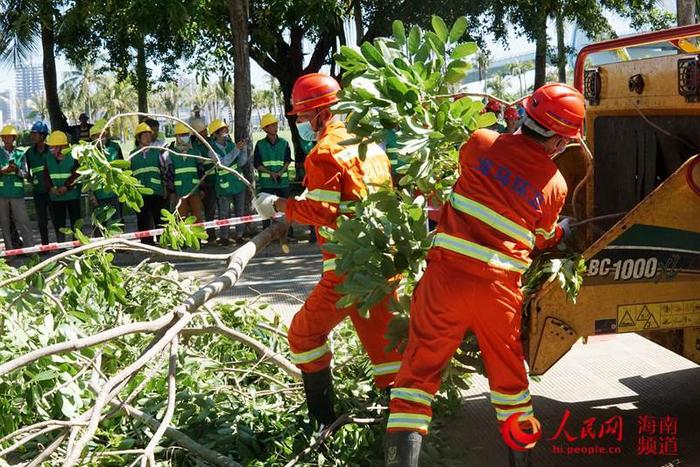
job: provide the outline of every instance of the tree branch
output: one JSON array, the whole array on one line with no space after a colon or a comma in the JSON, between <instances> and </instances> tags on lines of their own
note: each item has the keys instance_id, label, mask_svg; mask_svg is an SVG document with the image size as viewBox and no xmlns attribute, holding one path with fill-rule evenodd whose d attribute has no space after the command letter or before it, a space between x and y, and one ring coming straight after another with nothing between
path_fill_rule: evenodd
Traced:
<instances>
[{"instance_id":1,"label":"tree branch","mask_svg":"<svg viewBox=\"0 0 700 467\"><path fill-rule=\"evenodd\" d=\"M175 410L176 394L177 353L178 347L178 337L177 334L170 344L168 383L168 398L166 411L160 424L146 448L143 455L142 462L142 467L145 467L147 462L150 462L152 467L156 467L154 455L154 450L158 445L166 429L170 424Z\"/></svg>"}]
</instances>

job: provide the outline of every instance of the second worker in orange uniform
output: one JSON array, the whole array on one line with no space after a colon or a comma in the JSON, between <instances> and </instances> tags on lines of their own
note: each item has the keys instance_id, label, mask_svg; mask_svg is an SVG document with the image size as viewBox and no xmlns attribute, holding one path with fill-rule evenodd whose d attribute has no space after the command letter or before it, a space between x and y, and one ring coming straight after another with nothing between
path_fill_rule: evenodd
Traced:
<instances>
[{"instance_id":1,"label":"second worker in orange uniform","mask_svg":"<svg viewBox=\"0 0 700 467\"><path fill-rule=\"evenodd\" d=\"M521 414L518 420L531 422L533 431L539 431L539 424L534 418L520 339L521 308L523 299L520 289L522 273L529 267L531 251L535 248L543 249L557 244L568 224L556 224L567 193L567 184L550 157L562 151L570 140L580 136L585 113L583 97L574 88L561 84L547 84L537 90L525 103L527 115L521 130L514 134L499 134L490 130L477 130L460 149L460 174L449 200L442 210L432 248L428 255L428 265L414 293L411 308L408 344L404 352L401 368L392 390L385 446L387 467L417 467L422 436L427 433L432 415L432 401L440 386L441 374L469 329L476 335L490 386L490 396L499 425L515 414ZM510 449L511 466L524 467L529 465L529 451L517 451Z\"/></svg>"},{"instance_id":2,"label":"second worker in orange uniform","mask_svg":"<svg viewBox=\"0 0 700 467\"><path fill-rule=\"evenodd\" d=\"M331 113L330 106L338 101L339 84L331 76L315 73L302 76L296 82L292 91L292 114L297 116L297 126L301 139L317 142L304 161L306 191L301 197L287 199L264 193L259 194L255 201L256 210L264 217L271 217L276 212L284 212L288 222L296 222L300 224L334 228L339 214L350 214L350 204L366 196L368 187L391 186L391 166L388 158L378 145L370 145L364 163L359 160L358 146L343 146L340 142L351 138L343 123ZM336 419L333 407L333 387L330 366L332 356L328 338L333 328L346 318L350 318L373 365L375 381L379 388L388 388L392 383L401 363L401 354L385 351L388 343L384 336L391 317L388 307L390 297L370 311L369 320L360 316L354 307L337 308L336 303L341 297L334 289L344 279L335 273L335 257L323 250L323 271L321 279L308 297L304 305L295 315L289 329L288 336L292 360L302 371L308 409L311 416L326 427ZM323 237L318 235L319 243L323 244Z\"/></svg>"}]
</instances>

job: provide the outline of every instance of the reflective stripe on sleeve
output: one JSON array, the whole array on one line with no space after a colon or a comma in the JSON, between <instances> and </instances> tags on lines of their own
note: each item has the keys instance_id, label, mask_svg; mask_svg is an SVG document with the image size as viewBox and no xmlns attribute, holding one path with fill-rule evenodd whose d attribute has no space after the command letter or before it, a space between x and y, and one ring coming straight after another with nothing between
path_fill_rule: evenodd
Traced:
<instances>
[{"instance_id":1,"label":"reflective stripe on sleeve","mask_svg":"<svg viewBox=\"0 0 700 467\"><path fill-rule=\"evenodd\" d=\"M332 259L327 259L323 261L323 273L331 271L335 271L336 263L336 259L334 258L330 258Z\"/></svg>"},{"instance_id":2,"label":"reflective stripe on sleeve","mask_svg":"<svg viewBox=\"0 0 700 467\"><path fill-rule=\"evenodd\" d=\"M335 204L339 204L341 199L341 193L337 191L333 191L320 189L315 189L310 191L306 194L306 198L312 200L322 202L326 202Z\"/></svg>"},{"instance_id":3,"label":"reflective stripe on sleeve","mask_svg":"<svg viewBox=\"0 0 700 467\"><path fill-rule=\"evenodd\" d=\"M401 365L401 361L395 361L393 362L388 362L376 365L373 365L373 374L376 376L381 376L398 373Z\"/></svg>"},{"instance_id":4,"label":"reflective stripe on sleeve","mask_svg":"<svg viewBox=\"0 0 700 467\"><path fill-rule=\"evenodd\" d=\"M506 394L495 391L491 391L490 394L491 404L507 405L520 405L525 403L530 402L531 398L528 388L516 394Z\"/></svg>"},{"instance_id":5,"label":"reflective stripe on sleeve","mask_svg":"<svg viewBox=\"0 0 700 467\"><path fill-rule=\"evenodd\" d=\"M552 231L546 231L545 229L537 228L534 233L538 236L542 237L547 240L548 240L555 237L556 231L556 225L550 230Z\"/></svg>"},{"instance_id":6,"label":"reflective stripe on sleeve","mask_svg":"<svg viewBox=\"0 0 700 467\"><path fill-rule=\"evenodd\" d=\"M497 417L498 421L504 421L508 419L512 415L518 413L523 413L519 418L520 419L528 417L534 417L534 412L532 406L528 405L529 406L518 407L506 409L502 409L498 407L495 407Z\"/></svg>"},{"instance_id":7,"label":"reflective stripe on sleeve","mask_svg":"<svg viewBox=\"0 0 700 467\"><path fill-rule=\"evenodd\" d=\"M421 414L403 413L391 413L388 420L387 427L389 429L405 429L413 431L427 432L431 420L430 416Z\"/></svg>"}]
</instances>

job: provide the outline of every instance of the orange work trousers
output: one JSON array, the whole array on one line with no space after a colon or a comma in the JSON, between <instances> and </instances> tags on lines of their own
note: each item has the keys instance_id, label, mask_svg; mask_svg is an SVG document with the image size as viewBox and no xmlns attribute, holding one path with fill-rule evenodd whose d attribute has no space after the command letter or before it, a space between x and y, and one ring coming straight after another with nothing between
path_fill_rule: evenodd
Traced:
<instances>
[{"instance_id":1,"label":"orange work trousers","mask_svg":"<svg viewBox=\"0 0 700 467\"><path fill-rule=\"evenodd\" d=\"M478 341L490 386L490 399L495 409L499 426L512 414L522 412L520 419L533 416L533 412L520 339L521 309L522 299L519 274L498 269L455 253L432 249L428 257L428 266L415 291L412 300L408 343L404 352L401 366L391 393L390 412L387 431L415 431L426 435L432 416L432 402L441 382L441 375L468 331L472 330Z\"/></svg>"},{"instance_id":2,"label":"orange work trousers","mask_svg":"<svg viewBox=\"0 0 700 467\"><path fill-rule=\"evenodd\" d=\"M385 337L388 324L392 317L388 308L390 297L371 309L369 318L361 317L355 307L337 308L336 303L342 296L335 291L335 286L343 280L332 271L326 271L302 307L295 315L290 326L288 334L292 362L304 372L312 373L327 369L330 365L332 354L328 339L330 333L346 316L351 319L360 340L372 363L374 377L377 387L386 388L392 384L401 364L401 354L395 351L387 352L388 342Z\"/></svg>"},{"instance_id":3,"label":"orange work trousers","mask_svg":"<svg viewBox=\"0 0 700 467\"><path fill-rule=\"evenodd\" d=\"M203 221L202 211L203 213L203 205L201 197L199 193L194 193L186 197L182 197L178 198L179 202L178 213L184 218L191 215L196 217L198 223Z\"/></svg>"}]
</instances>

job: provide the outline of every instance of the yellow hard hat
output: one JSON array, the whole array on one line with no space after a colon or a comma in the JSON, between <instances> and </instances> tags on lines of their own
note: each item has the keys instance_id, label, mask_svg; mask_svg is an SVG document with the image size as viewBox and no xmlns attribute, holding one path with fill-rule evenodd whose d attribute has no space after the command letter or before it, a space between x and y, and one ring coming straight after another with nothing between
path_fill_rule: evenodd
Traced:
<instances>
[{"instance_id":1,"label":"yellow hard hat","mask_svg":"<svg viewBox=\"0 0 700 467\"><path fill-rule=\"evenodd\" d=\"M13 125L5 125L0 132L0 136L13 136L17 137L18 133L16 129Z\"/></svg>"},{"instance_id":2,"label":"yellow hard hat","mask_svg":"<svg viewBox=\"0 0 700 467\"><path fill-rule=\"evenodd\" d=\"M271 114L267 114L263 116L262 116L260 125L263 129L269 125L273 124L278 123L278 119L273 115Z\"/></svg>"},{"instance_id":3,"label":"yellow hard hat","mask_svg":"<svg viewBox=\"0 0 700 467\"><path fill-rule=\"evenodd\" d=\"M183 135L190 134L191 132L189 128L184 124L178 122L175 126L174 130L174 134L177 135Z\"/></svg>"},{"instance_id":4,"label":"yellow hard hat","mask_svg":"<svg viewBox=\"0 0 700 467\"><path fill-rule=\"evenodd\" d=\"M146 132L153 133L153 131L150 126L146 123L142 122L137 125L135 132L135 134L137 137L142 133Z\"/></svg>"},{"instance_id":5,"label":"yellow hard hat","mask_svg":"<svg viewBox=\"0 0 700 467\"><path fill-rule=\"evenodd\" d=\"M207 127L204 121L200 118L195 118L189 123L196 132L200 133L207 130Z\"/></svg>"},{"instance_id":6,"label":"yellow hard hat","mask_svg":"<svg viewBox=\"0 0 700 467\"><path fill-rule=\"evenodd\" d=\"M64 132L56 130L49 134L46 140L46 144L49 146L68 146L68 140L67 136Z\"/></svg>"},{"instance_id":7,"label":"yellow hard hat","mask_svg":"<svg viewBox=\"0 0 700 467\"><path fill-rule=\"evenodd\" d=\"M219 119L215 119L209 124L208 128L208 132L210 136L212 135L219 130L223 128L228 128L228 126L226 123Z\"/></svg>"}]
</instances>

